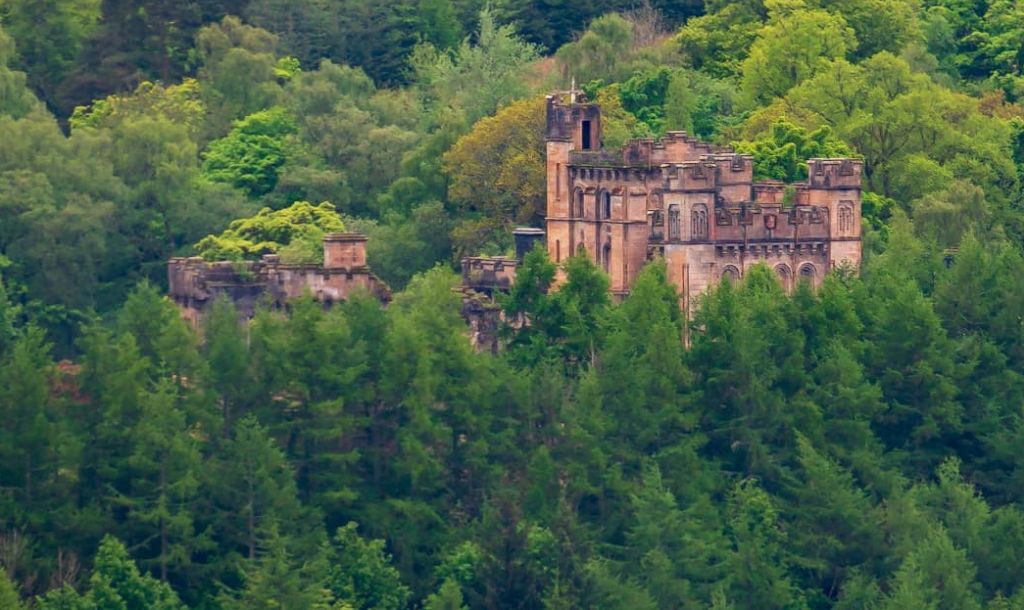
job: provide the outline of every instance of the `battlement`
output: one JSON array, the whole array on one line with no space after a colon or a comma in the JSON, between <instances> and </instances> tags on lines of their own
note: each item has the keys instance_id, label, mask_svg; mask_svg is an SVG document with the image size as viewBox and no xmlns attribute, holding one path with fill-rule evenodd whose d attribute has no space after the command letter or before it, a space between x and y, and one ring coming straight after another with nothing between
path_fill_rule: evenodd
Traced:
<instances>
[{"instance_id":1,"label":"battlement","mask_svg":"<svg viewBox=\"0 0 1024 610\"><path fill-rule=\"evenodd\" d=\"M504 257L466 257L461 260L463 286L479 292L491 295L495 291L506 291L510 289L514 280L518 264L515 259Z\"/></svg>"},{"instance_id":2,"label":"battlement","mask_svg":"<svg viewBox=\"0 0 1024 610\"><path fill-rule=\"evenodd\" d=\"M591 150L600 149L601 125L601 114L599 105L587 103L582 93L573 91L546 96L546 141L571 142L573 150Z\"/></svg>"},{"instance_id":3,"label":"battlement","mask_svg":"<svg viewBox=\"0 0 1024 610\"><path fill-rule=\"evenodd\" d=\"M857 159L809 159L807 180L790 186L775 180L754 181L754 156L698 140L682 131L670 131L661 139L632 139L616 150L602 147L600 107L587 102L579 91L567 91L547 97L547 196L545 239L550 259L558 265L576 253L584 253L608 275L612 295L627 295L640 270L653 257L665 258L670 281L679 289L680 305L690 314L692 300L709 286L727 277L740 279L751 265L767 262L787 290L794 287L798 278L818 285L829 270L838 266L859 266L861 258L861 177L864 163ZM466 259L463 263L464 285L492 292L511 285L515 267L491 259Z\"/></svg>"},{"instance_id":4,"label":"battlement","mask_svg":"<svg viewBox=\"0 0 1024 610\"><path fill-rule=\"evenodd\" d=\"M863 160L846 158L840 159L827 159L815 158L808 160L808 179L807 184L810 188L825 189L860 189L863 166Z\"/></svg>"}]
</instances>

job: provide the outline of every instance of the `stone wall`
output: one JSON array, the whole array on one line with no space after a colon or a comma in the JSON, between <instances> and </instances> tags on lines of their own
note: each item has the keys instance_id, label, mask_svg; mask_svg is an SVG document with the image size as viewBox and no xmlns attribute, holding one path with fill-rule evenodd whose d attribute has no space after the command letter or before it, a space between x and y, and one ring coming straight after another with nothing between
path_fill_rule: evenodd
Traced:
<instances>
[{"instance_id":1,"label":"stone wall","mask_svg":"<svg viewBox=\"0 0 1024 610\"><path fill-rule=\"evenodd\" d=\"M355 234L329 234L324 241L324 265L282 263L277 255L264 255L260 261L224 261L208 262L199 257L171 258L168 265L169 295L181 308L183 317L197 327L216 299L224 296L232 301L243 319L250 319L259 305L283 308L292 299L308 294L328 307L347 298L356 291L363 291L384 302L390 301L390 291L386 284L374 275L366 265L365 249L366 237Z\"/></svg>"},{"instance_id":2,"label":"stone wall","mask_svg":"<svg viewBox=\"0 0 1024 610\"><path fill-rule=\"evenodd\" d=\"M700 293L726 277L741 279L753 265L764 263L777 274L786 290L792 290L802 278L818 286L827 272L839 266L859 267L861 259L861 161L854 159L809 159L809 177L805 183L788 186L778 181L753 181L753 157L698 141L682 132L669 132L662 140L634 139L620 149L602 148L600 108L583 100L579 92L572 91L547 97L547 188L546 241L550 258L557 264L582 251L609 274L611 292L618 299L628 294L641 268L654 257L665 258L669 281L678 288L681 308L690 316ZM508 290L515 278L515 261L499 258L467 258L463 262L464 307L478 345L491 346L487 331L500 319L495 311L482 306L479 298L492 299L495 292ZM556 282L565 279L561 268Z\"/></svg>"}]
</instances>

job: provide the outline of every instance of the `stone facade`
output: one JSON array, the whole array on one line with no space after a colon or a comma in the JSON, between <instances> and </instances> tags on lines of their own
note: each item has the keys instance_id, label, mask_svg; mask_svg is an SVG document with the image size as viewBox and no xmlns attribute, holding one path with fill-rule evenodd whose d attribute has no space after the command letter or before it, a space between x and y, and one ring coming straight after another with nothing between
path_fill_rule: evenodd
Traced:
<instances>
[{"instance_id":1,"label":"stone facade","mask_svg":"<svg viewBox=\"0 0 1024 610\"><path fill-rule=\"evenodd\" d=\"M609 274L612 292L618 297L627 294L642 266L655 257L665 258L670 281L679 288L680 306L690 314L693 298L724 276L741 278L749 267L763 261L773 268L788 290L802 277L817 285L828 271L844 264L859 268L861 257L861 161L853 159L810 159L808 180L787 192L784 184L774 181L754 182L752 157L697 141L683 132L670 132L661 140L633 140L617 151L602 148L600 107L585 102L576 92L547 97L547 247L552 260L560 263L575 252L584 251Z\"/></svg>"},{"instance_id":2,"label":"stone facade","mask_svg":"<svg viewBox=\"0 0 1024 610\"><path fill-rule=\"evenodd\" d=\"M243 319L251 318L257 305L263 303L276 307L285 308L289 300L309 293L326 307L336 302L343 301L356 290L363 290L384 302L390 301L390 289L370 271L366 263L366 237L358 234L328 234L324 240L324 264L285 264L275 255L264 255L260 261L233 262L229 261L208 262L199 257L172 258L168 264L169 295L181 308L183 317L197 327L216 298L223 295L232 300Z\"/></svg>"}]
</instances>

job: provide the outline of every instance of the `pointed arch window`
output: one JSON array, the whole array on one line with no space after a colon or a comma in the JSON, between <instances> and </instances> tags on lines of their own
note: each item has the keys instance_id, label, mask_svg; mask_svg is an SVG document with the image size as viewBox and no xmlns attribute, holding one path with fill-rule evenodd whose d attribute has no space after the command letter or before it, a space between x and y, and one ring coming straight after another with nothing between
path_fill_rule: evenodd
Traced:
<instances>
[{"instance_id":1,"label":"pointed arch window","mask_svg":"<svg viewBox=\"0 0 1024 610\"><path fill-rule=\"evenodd\" d=\"M668 213L668 225L669 239L673 239L677 240L681 238L680 211L679 206L674 204L669 206Z\"/></svg>"},{"instance_id":2,"label":"pointed arch window","mask_svg":"<svg viewBox=\"0 0 1024 610\"><path fill-rule=\"evenodd\" d=\"M692 208L691 215L691 235L692 239L707 239L708 235L708 214L707 207L703 204L697 204Z\"/></svg>"},{"instance_id":3,"label":"pointed arch window","mask_svg":"<svg viewBox=\"0 0 1024 610\"><path fill-rule=\"evenodd\" d=\"M600 193L600 218L606 220L611 218L612 214L612 203L610 191L605 190Z\"/></svg>"},{"instance_id":4,"label":"pointed arch window","mask_svg":"<svg viewBox=\"0 0 1024 610\"><path fill-rule=\"evenodd\" d=\"M851 205L844 204L839 206L838 211L838 221L840 233L847 234L853 232L854 218L853 210Z\"/></svg>"},{"instance_id":5,"label":"pointed arch window","mask_svg":"<svg viewBox=\"0 0 1024 610\"><path fill-rule=\"evenodd\" d=\"M585 210L584 205L585 197L584 193L582 189L577 189L575 192L575 197L573 214L578 218L583 218Z\"/></svg>"}]
</instances>

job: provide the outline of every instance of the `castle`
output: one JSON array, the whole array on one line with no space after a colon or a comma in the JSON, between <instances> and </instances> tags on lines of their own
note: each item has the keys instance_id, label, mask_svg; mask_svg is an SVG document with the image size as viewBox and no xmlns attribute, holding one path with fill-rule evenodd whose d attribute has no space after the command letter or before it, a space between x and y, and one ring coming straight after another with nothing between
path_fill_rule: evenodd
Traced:
<instances>
[{"instance_id":1,"label":"castle","mask_svg":"<svg viewBox=\"0 0 1024 610\"><path fill-rule=\"evenodd\" d=\"M682 132L668 132L662 140L639 139L615 150L603 148L601 110L574 91L546 97L546 229L516 229L516 258L469 257L463 260L463 313L470 325L474 343L495 350L500 311L493 301L493 293L509 290L523 256L539 241L544 241L551 259L559 264L575 253L584 252L609 275L612 294L620 298L627 295L641 268L654 257L666 260L669 281L677 287L681 307L689 318L697 296L723 278L740 279L753 264L767 263L788 291L803 279L817 286L829 270L842 266L858 268L861 260L861 160L851 159L809 159L807 182L789 186L777 181L753 181L753 157L698 141ZM206 262L200 258L173 258L169 265L170 296L179 304L186 318L197 324L218 294L234 300L243 317L249 318L260 299L285 308L288 300L308 292L327 307L361 288L387 303L390 290L366 267L365 236L333 233L324 239L324 266L283 264L276 255L267 255L259 262Z\"/></svg>"},{"instance_id":2,"label":"castle","mask_svg":"<svg viewBox=\"0 0 1024 610\"><path fill-rule=\"evenodd\" d=\"M601 147L601 109L572 93L547 96L546 119L547 192L546 241L551 260L560 262L573 253L584 251L609 274L613 295L625 296L643 265L656 256L666 260L669 280L678 288L681 307L690 315L695 297L723 277L741 278L750 266L763 262L773 269L787 290L802 278L817 286L829 270L846 265L857 268L861 260L861 160L851 159L810 159L808 180L789 189L779 181L753 181L753 157L703 143L680 132L670 132L661 140L633 140L617 151Z\"/></svg>"}]
</instances>

